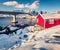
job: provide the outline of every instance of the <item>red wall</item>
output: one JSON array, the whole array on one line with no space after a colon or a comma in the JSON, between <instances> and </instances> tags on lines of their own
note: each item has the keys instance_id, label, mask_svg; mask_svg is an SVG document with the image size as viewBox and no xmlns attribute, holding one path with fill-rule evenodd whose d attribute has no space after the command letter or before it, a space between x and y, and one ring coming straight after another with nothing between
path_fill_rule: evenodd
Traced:
<instances>
[{"instance_id":1,"label":"red wall","mask_svg":"<svg viewBox=\"0 0 60 50\"><path fill-rule=\"evenodd\" d=\"M40 14L37 16L37 20L38 20L36 24L40 26L44 27L44 20Z\"/></svg>"},{"instance_id":2,"label":"red wall","mask_svg":"<svg viewBox=\"0 0 60 50\"><path fill-rule=\"evenodd\" d=\"M49 24L49 19L44 20L46 21L45 26L45 28L49 28L53 26L60 25L60 19L54 19L54 24Z\"/></svg>"}]
</instances>

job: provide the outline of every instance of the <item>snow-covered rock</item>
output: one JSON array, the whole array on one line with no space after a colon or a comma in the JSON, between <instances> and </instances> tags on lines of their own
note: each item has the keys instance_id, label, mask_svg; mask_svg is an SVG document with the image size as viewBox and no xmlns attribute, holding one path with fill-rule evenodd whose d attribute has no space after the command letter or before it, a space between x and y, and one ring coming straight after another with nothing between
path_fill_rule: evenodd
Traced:
<instances>
[{"instance_id":1,"label":"snow-covered rock","mask_svg":"<svg viewBox=\"0 0 60 50\"><path fill-rule=\"evenodd\" d=\"M22 34L22 29L20 29L15 32L19 35Z\"/></svg>"},{"instance_id":2,"label":"snow-covered rock","mask_svg":"<svg viewBox=\"0 0 60 50\"><path fill-rule=\"evenodd\" d=\"M3 34L1 34L0 37L0 49L5 48L7 50L9 48L15 46L13 45L19 46L17 44L21 45L21 40L19 40L19 36L17 35L10 36Z\"/></svg>"},{"instance_id":3,"label":"snow-covered rock","mask_svg":"<svg viewBox=\"0 0 60 50\"><path fill-rule=\"evenodd\" d=\"M29 31L27 27L25 27L22 31L22 33L28 33Z\"/></svg>"},{"instance_id":4,"label":"snow-covered rock","mask_svg":"<svg viewBox=\"0 0 60 50\"><path fill-rule=\"evenodd\" d=\"M1 31L0 32L1 33L2 33L6 31L6 29L5 29Z\"/></svg>"},{"instance_id":5,"label":"snow-covered rock","mask_svg":"<svg viewBox=\"0 0 60 50\"><path fill-rule=\"evenodd\" d=\"M14 27L10 25L8 27L11 29L9 30L14 30L18 29L18 27Z\"/></svg>"},{"instance_id":6,"label":"snow-covered rock","mask_svg":"<svg viewBox=\"0 0 60 50\"><path fill-rule=\"evenodd\" d=\"M17 33L21 41L22 40L29 38L28 37L28 35L26 33L30 32L29 31L27 27L23 28L25 29L21 29L17 30Z\"/></svg>"}]
</instances>

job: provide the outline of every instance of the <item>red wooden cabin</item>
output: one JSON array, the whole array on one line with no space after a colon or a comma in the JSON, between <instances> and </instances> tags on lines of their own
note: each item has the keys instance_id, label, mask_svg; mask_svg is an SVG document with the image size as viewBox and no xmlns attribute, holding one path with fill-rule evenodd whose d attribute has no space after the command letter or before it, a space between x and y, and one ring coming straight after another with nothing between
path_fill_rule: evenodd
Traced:
<instances>
[{"instance_id":1,"label":"red wooden cabin","mask_svg":"<svg viewBox=\"0 0 60 50\"><path fill-rule=\"evenodd\" d=\"M38 14L37 19L37 23L36 24L44 28L48 28L58 25L60 25L60 14L56 14L52 13L53 14Z\"/></svg>"}]
</instances>

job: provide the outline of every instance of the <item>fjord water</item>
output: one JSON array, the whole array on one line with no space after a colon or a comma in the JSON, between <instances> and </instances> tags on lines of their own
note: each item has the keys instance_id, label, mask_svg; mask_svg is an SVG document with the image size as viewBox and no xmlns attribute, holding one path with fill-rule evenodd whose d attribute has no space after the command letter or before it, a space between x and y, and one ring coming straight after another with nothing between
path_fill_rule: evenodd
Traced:
<instances>
[{"instance_id":1,"label":"fjord water","mask_svg":"<svg viewBox=\"0 0 60 50\"><path fill-rule=\"evenodd\" d=\"M5 26L13 24L10 22L12 21L12 17L0 17L0 26L5 27ZM24 19L16 18L16 19L18 22L18 24L26 24L31 25L31 22L27 21L30 19ZM34 25L34 24L33 23L33 25Z\"/></svg>"},{"instance_id":2,"label":"fjord water","mask_svg":"<svg viewBox=\"0 0 60 50\"><path fill-rule=\"evenodd\" d=\"M12 18L10 17L0 17L0 26L4 26L3 27L11 24L11 22Z\"/></svg>"}]
</instances>

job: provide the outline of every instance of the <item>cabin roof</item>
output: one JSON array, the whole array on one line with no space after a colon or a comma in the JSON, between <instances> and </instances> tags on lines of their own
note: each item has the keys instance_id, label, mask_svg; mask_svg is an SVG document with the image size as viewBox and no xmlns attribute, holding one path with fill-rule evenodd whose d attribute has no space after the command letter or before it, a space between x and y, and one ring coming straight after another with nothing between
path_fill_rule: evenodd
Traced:
<instances>
[{"instance_id":1,"label":"cabin roof","mask_svg":"<svg viewBox=\"0 0 60 50\"><path fill-rule=\"evenodd\" d=\"M60 19L60 14L52 13L50 14L42 14L41 16L45 19Z\"/></svg>"}]
</instances>

